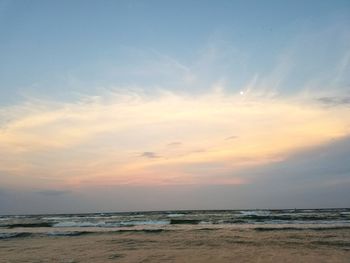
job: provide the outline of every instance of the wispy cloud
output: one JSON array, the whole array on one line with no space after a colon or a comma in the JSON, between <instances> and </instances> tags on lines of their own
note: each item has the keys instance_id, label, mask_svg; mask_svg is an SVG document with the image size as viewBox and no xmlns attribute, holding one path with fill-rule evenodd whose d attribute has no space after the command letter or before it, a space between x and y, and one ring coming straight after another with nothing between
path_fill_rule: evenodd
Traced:
<instances>
[{"instance_id":1,"label":"wispy cloud","mask_svg":"<svg viewBox=\"0 0 350 263\"><path fill-rule=\"evenodd\" d=\"M333 96L329 97L321 97L316 100L323 104L329 106L339 106L343 105L346 106L350 106L350 97L348 96L342 96L344 97L337 96Z\"/></svg>"},{"instance_id":2,"label":"wispy cloud","mask_svg":"<svg viewBox=\"0 0 350 263\"><path fill-rule=\"evenodd\" d=\"M155 158L159 158L161 157L154 152L144 152L139 155L142 157L148 158L152 159Z\"/></svg>"},{"instance_id":3,"label":"wispy cloud","mask_svg":"<svg viewBox=\"0 0 350 263\"><path fill-rule=\"evenodd\" d=\"M178 146L182 145L182 142L172 142L167 145L172 147L173 146Z\"/></svg>"},{"instance_id":4,"label":"wispy cloud","mask_svg":"<svg viewBox=\"0 0 350 263\"><path fill-rule=\"evenodd\" d=\"M266 58L260 54L252 58L245 50L237 49L233 43L215 37L195 53L191 60L180 59L154 50L149 51L127 48L123 52L131 64L108 64L101 78L115 80L122 77L135 80L135 85L101 85L97 96L77 96L69 102L44 100L27 96L22 103L0 108L0 171L5 175L0 178L1 185L12 186L39 187L43 189L63 189L68 186L111 184L117 185L152 184L216 184L228 179L221 176L229 173L235 175L237 171L253 166L279 162L298 150L322 144L350 133L350 120L343 117L350 115L349 98L344 89L340 90L348 81L349 54L348 35L343 27L339 29L301 35L295 43L282 48L273 55L275 62L265 66ZM337 43L341 46L332 59L327 58L326 45L314 49L314 43L326 38L332 48ZM67 86L79 85L79 90L84 90L85 78L72 74L74 81ZM327 67L315 68L314 58L330 62ZM244 178L237 176L225 182L235 184L247 182ZM345 35L333 42L331 36ZM253 71L255 64L259 64L260 71Z\"/></svg>"},{"instance_id":5,"label":"wispy cloud","mask_svg":"<svg viewBox=\"0 0 350 263\"><path fill-rule=\"evenodd\" d=\"M169 92L161 92L156 96L148 96L135 93L107 93L98 97L84 98L74 103L62 103L36 100L1 109L1 119L5 119L0 132L0 168L7 176L1 178L2 185L24 185L28 187L40 186L47 189L70 186L112 184L178 184L209 183L213 184L222 182L221 175L234 172L244 168L265 163L279 162L296 150L324 143L332 139L347 135L350 131L350 120L343 117L349 115L349 107L324 107L313 98L285 97L275 98L256 96L252 93L243 95L223 92L212 91L199 96L186 95ZM231 183L244 183L244 178L231 178ZM235 134L239 140L232 136L227 137L228 134ZM179 140L169 144L175 137Z\"/></svg>"}]
</instances>

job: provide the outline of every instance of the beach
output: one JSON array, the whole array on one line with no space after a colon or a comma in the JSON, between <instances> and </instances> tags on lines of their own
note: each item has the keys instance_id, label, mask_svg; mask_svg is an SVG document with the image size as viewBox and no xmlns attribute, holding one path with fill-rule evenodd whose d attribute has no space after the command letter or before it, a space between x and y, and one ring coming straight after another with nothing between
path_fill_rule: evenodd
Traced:
<instances>
[{"instance_id":1,"label":"beach","mask_svg":"<svg viewBox=\"0 0 350 263\"><path fill-rule=\"evenodd\" d=\"M78 214L24 215L0 216L0 263L25 262L60 262L64 263L83 262L205 262L341 262L350 262L350 209L311 209L253 210L204 210L107 213Z\"/></svg>"},{"instance_id":2,"label":"beach","mask_svg":"<svg viewBox=\"0 0 350 263\"><path fill-rule=\"evenodd\" d=\"M111 232L83 233L77 236L52 236L22 237L0 240L0 262L79 262L216 262L350 262L350 229L304 230L293 230L283 229L279 230L222 228L199 228L193 229L185 227L175 230L155 230L151 231L137 230L130 230Z\"/></svg>"}]
</instances>

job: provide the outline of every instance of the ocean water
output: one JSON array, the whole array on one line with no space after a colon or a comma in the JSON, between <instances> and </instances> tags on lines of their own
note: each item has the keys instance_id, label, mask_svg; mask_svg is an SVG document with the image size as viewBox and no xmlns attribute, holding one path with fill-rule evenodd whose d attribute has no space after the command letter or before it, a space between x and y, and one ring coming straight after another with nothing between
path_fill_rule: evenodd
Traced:
<instances>
[{"instance_id":1,"label":"ocean water","mask_svg":"<svg viewBox=\"0 0 350 263\"><path fill-rule=\"evenodd\" d=\"M175 229L192 229L224 228L253 229L257 231L309 230L319 231L333 229L350 229L350 208L344 208L342 209L291 209L269 210L216 210L194 211L165 211L143 212L107 213L75 214L35 215L18 215L0 216L0 239L6 239L38 235L51 236L73 236L97 232L132 231L151 231L155 232L159 231Z\"/></svg>"}]
</instances>

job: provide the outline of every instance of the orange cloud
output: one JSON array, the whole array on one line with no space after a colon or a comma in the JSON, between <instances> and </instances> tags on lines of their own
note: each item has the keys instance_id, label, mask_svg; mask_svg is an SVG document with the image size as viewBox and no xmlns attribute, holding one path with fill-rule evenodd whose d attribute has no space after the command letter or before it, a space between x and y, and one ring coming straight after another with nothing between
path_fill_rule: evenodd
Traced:
<instances>
[{"instance_id":1,"label":"orange cloud","mask_svg":"<svg viewBox=\"0 0 350 263\"><path fill-rule=\"evenodd\" d=\"M113 94L72 103L55 103L45 102L25 104L1 109L0 118L9 120L2 127L0 133L0 165L2 173L12 175L0 179L3 185L20 185L28 181L47 187L53 184L69 185L77 187L82 184L151 184L240 184L246 182L244 178L238 178L234 176L235 171L259 164L281 161L292 152L307 147L311 147L350 134L350 120L343 117L349 115L349 107L326 107L306 98L269 98L257 97L253 94L237 95L224 94L221 90L195 97L165 92L155 97L145 97L137 95ZM177 147L168 147L175 142Z\"/></svg>"}]
</instances>

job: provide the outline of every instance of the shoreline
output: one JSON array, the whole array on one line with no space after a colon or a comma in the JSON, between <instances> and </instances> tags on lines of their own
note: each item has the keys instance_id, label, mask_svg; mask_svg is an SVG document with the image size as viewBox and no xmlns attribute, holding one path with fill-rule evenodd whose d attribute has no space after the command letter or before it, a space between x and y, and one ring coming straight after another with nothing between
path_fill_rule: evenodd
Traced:
<instances>
[{"instance_id":1,"label":"shoreline","mask_svg":"<svg viewBox=\"0 0 350 263\"><path fill-rule=\"evenodd\" d=\"M1 253L0 263L11 262L91 262L99 263L106 262L216 262L222 263L231 262L292 262L347 262L350 257L350 229L337 229L330 231L313 231L309 230L301 231L289 229L282 231L258 231L250 229L219 228L215 229L180 229L172 231L146 231L103 232L74 236L44 236L22 237L0 240L0 249Z\"/></svg>"}]
</instances>

